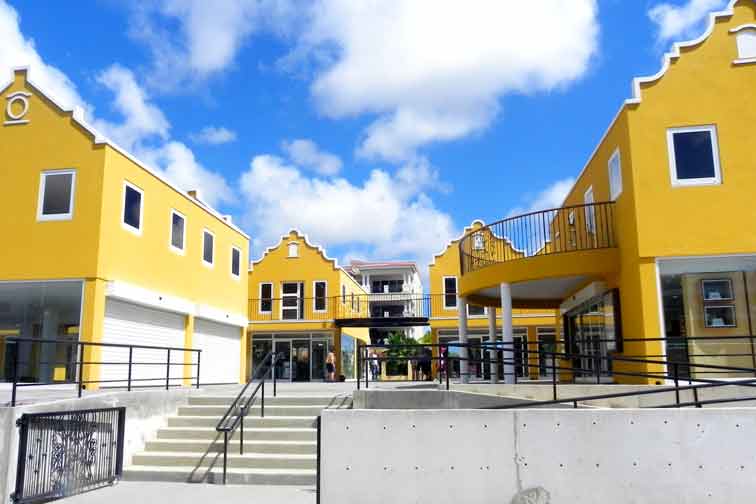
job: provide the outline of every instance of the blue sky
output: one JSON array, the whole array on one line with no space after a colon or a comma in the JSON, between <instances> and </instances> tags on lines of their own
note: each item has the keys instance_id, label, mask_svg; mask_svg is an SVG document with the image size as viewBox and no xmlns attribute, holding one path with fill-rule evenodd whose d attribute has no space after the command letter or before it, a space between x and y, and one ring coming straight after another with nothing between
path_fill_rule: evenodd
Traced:
<instances>
[{"instance_id":1,"label":"blue sky","mask_svg":"<svg viewBox=\"0 0 756 504\"><path fill-rule=\"evenodd\" d=\"M727 0L622 0L456 1L248 0L207 2L203 0L40 2L0 0L0 72L7 76L12 67L32 64L32 76L64 103L82 107L96 128L187 189L199 188L207 201L229 215L252 236L251 258L291 227L299 228L341 261L352 258L417 260L422 271L435 253L476 217L491 222L515 212L557 206L629 92L633 76L657 73L662 55L675 40L686 40L704 30L707 13L725 7Z\"/></svg>"}]
</instances>

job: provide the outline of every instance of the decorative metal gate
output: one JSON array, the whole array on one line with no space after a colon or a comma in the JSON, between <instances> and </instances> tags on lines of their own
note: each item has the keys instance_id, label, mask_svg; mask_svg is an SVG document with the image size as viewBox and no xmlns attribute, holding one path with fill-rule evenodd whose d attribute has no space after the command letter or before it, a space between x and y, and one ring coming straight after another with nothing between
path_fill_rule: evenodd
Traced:
<instances>
[{"instance_id":1,"label":"decorative metal gate","mask_svg":"<svg viewBox=\"0 0 756 504\"><path fill-rule=\"evenodd\" d=\"M23 414L16 424L20 428L16 483L15 490L11 497L15 503L33 503L47 501L80 493L111 484L121 477L123 465L125 407L48 413Z\"/></svg>"}]
</instances>

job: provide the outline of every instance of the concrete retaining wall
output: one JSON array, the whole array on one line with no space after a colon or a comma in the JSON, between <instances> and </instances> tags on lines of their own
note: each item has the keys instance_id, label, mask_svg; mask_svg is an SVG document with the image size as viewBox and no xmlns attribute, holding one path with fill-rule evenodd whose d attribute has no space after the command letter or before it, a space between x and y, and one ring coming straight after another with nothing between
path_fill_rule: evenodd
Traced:
<instances>
[{"instance_id":1,"label":"concrete retaining wall","mask_svg":"<svg viewBox=\"0 0 756 504\"><path fill-rule=\"evenodd\" d=\"M24 413L30 413L77 410L125 406L127 416L125 432L124 465L128 463L133 453L142 449L146 441L164 424L166 416L175 414L179 406L188 404L188 396L196 391L190 389L173 389L168 391L162 390L150 390L126 392L100 393L79 399L70 399L20 406L13 408L0 408L0 502L10 502L10 497L15 485L18 448L18 429L14 423Z\"/></svg>"},{"instance_id":2,"label":"concrete retaining wall","mask_svg":"<svg viewBox=\"0 0 756 504\"><path fill-rule=\"evenodd\" d=\"M729 503L752 502L756 493L756 417L752 409L621 410L603 409L573 410L324 410L322 416L321 501L329 504L405 502L437 504L530 503L544 504L571 503Z\"/></svg>"},{"instance_id":3,"label":"concrete retaining wall","mask_svg":"<svg viewBox=\"0 0 756 504\"><path fill-rule=\"evenodd\" d=\"M461 391L431 390L362 390L353 392L353 408L358 409L472 409L522 403L524 399L504 397L494 395L478 393L470 393Z\"/></svg>"}]
</instances>

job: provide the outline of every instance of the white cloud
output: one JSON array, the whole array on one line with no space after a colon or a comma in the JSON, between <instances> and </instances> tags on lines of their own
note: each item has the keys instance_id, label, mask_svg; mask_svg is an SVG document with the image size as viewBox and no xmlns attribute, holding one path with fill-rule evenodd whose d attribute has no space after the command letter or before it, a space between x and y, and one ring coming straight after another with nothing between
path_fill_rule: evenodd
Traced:
<instances>
[{"instance_id":1,"label":"white cloud","mask_svg":"<svg viewBox=\"0 0 756 504\"><path fill-rule=\"evenodd\" d=\"M308 177L300 168L272 155L259 155L253 158L250 168L241 178L240 186L247 205L244 221L251 229L258 250L275 243L293 226L306 233L315 241L327 247L344 246L361 251L362 255L369 257L395 258L402 257L425 261L442 247L455 233L451 217L435 208L425 191L438 186L437 173L422 159L405 166L393 175L381 170L373 170L361 184L355 184L343 178L328 178Z\"/></svg>"},{"instance_id":2,"label":"white cloud","mask_svg":"<svg viewBox=\"0 0 756 504\"><path fill-rule=\"evenodd\" d=\"M528 197L526 205L513 208L508 212L508 216L513 216L533 212L561 207L567 195L572 188L575 182L575 178L569 177L555 182L531 197Z\"/></svg>"},{"instance_id":3,"label":"white cloud","mask_svg":"<svg viewBox=\"0 0 756 504\"><path fill-rule=\"evenodd\" d=\"M234 142L237 138L237 133L224 127L206 126L198 132L189 134L189 138L193 141L202 144L216 145Z\"/></svg>"},{"instance_id":4,"label":"white cloud","mask_svg":"<svg viewBox=\"0 0 756 504\"><path fill-rule=\"evenodd\" d=\"M703 26L708 19L709 13L720 10L726 6L728 0L687 0L683 5L676 5L668 3L657 4L648 11L649 18L658 26L658 37L660 41L666 41L678 38L688 38L694 36L703 29Z\"/></svg>"},{"instance_id":5,"label":"white cloud","mask_svg":"<svg viewBox=\"0 0 756 504\"><path fill-rule=\"evenodd\" d=\"M355 117L366 114L375 117L358 149L362 156L401 160L411 159L419 147L434 142L458 139L483 129L498 115L500 98L508 94L547 91L567 85L584 75L597 48L598 31L596 0L540 0L536 2L516 2L433 0L389 1L318 0L311 7L308 22L286 62L312 60L317 68L311 90L320 111L331 118Z\"/></svg>"},{"instance_id":6,"label":"white cloud","mask_svg":"<svg viewBox=\"0 0 756 504\"><path fill-rule=\"evenodd\" d=\"M342 162L339 157L331 153L321 150L316 143L308 139L294 139L296 140L282 142L282 148L287 154L293 163L305 168L309 168L321 175L329 176L338 174L342 167Z\"/></svg>"},{"instance_id":7,"label":"white cloud","mask_svg":"<svg viewBox=\"0 0 756 504\"><path fill-rule=\"evenodd\" d=\"M59 69L45 63L37 51L33 40L25 38L20 29L20 19L18 13L9 5L2 0L0 0L0 81L4 82L11 77L12 68L26 66L30 67L30 76L32 80L47 92L65 108L81 107L88 114L92 114L93 108L82 99L72 81Z\"/></svg>"}]
</instances>

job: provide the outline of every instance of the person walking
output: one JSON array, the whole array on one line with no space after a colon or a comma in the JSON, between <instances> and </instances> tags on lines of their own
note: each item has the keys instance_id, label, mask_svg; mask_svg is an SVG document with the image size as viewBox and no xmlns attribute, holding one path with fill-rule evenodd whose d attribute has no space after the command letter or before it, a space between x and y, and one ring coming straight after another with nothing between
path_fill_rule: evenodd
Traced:
<instances>
[{"instance_id":1,"label":"person walking","mask_svg":"<svg viewBox=\"0 0 756 504\"><path fill-rule=\"evenodd\" d=\"M329 382L335 381L335 356L333 352L329 352L326 359L326 381L331 381Z\"/></svg>"},{"instance_id":2,"label":"person walking","mask_svg":"<svg viewBox=\"0 0 756 504\"><path fill-rule=\"evenodd\" d=\"M380 373L380 365L377 354L374 350L370 356L370 368L373 381L377 381L379 377Z\"/></svg>"}]
</instances>

